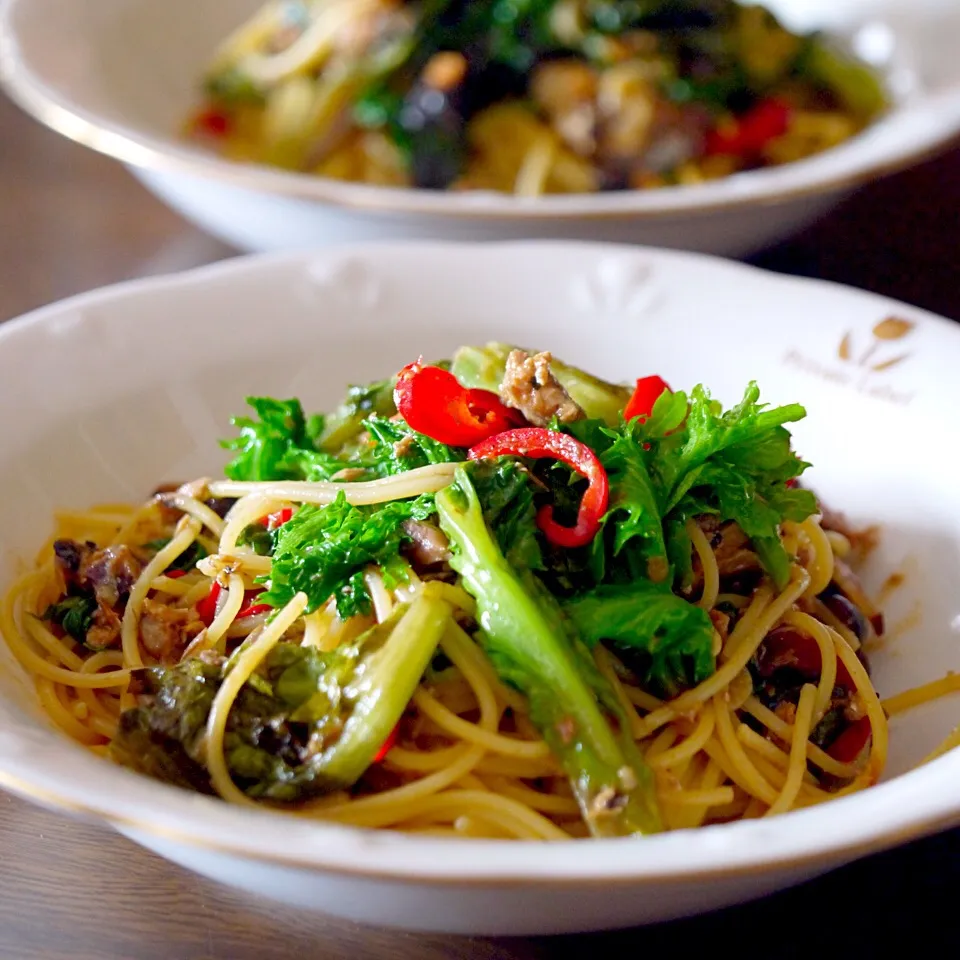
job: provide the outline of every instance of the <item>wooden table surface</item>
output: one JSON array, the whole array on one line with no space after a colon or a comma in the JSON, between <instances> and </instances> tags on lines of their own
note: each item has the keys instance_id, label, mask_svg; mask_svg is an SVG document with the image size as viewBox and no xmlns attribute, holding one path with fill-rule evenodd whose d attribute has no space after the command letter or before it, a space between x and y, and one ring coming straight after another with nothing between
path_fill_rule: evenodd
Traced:
<instances>
[{"instance_id":1,"label":"wooden table surface","mask_svg":"<svg viewBox=\"0 0 960 960\"><path fill-rule=\"evenodd\" d=\"M798 889L744 907L655 928L578 937L484 940L385 932L291 910L205 881L144 851L105 828L68 819L0 793L0 960L154 960L272 960L285 957L414 960L441 958L525 960L572 956L682 957L723 947L739 953L808 958L818 949L833 955L884 956L894 935L910 936L915 949L960 946L960 920L954 898L960 886L960 832L944 835L854 865ZM67 295L134 276L173 271L234 254L196 231L153 199L118 166L38 127L0 97L0 320ZM755 260L767 268L835 280L898 297L960 321L960 146L937 160L862 191L816 228Z\"/></svg>"}]
</instances>

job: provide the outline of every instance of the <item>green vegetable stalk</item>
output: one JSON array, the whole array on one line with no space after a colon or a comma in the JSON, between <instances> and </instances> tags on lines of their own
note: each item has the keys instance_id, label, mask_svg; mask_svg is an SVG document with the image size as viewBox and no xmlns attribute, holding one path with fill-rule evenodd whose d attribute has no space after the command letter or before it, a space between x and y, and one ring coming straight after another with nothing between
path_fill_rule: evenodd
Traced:
<instances>
[{"instance_id":1,"label":"green vegetable stalk","mask_svg":"<svg viewBox=\"0 0 960 960\"><path fill-rule=\"evenodd\" d=\"M601 837L655 832L661 829L653 775L642 758L613 694L578 638L566 628L557 604L530 574L517 571L508 563L488 528L466 466L458 469L454 483L435 496L442 527L454 549L453 567L462 575L464 585L477 601L482 645L503 680L522 691L530 702L531 718L566 771L591 833Z\"/></svg>"},{"instance_id":2,"label":"green vegetable stalk","mask_svg":"<svg viewBox=\"0 0 960 960\"><path fill-rule=\"evenodd\" d=\"M618 425L621 415L633 391L630 387L609 383L554 358L551 363L551 371L573 399L584 411L588 418L601 420L611 427ZM497 392L503 379L508 355L515 348L507 344L491 342L482 347L463 346L457 351L452 359L451 371L465 388L479 388Z\"/></svg>"},{"instance_id":3,"label":"green vegetable stalk","mask_svg":"<svg viewBox=\"0 0 960 960\"><path fill-rule=\"evenodd\" d=\"M326 688L334 672L337 678L339 712L343 721L338 740L310 763L312 777L323 782L343 786L353 785L367 769L406 709L452 617L452 607L434 592L435 588L428 584L408 608L400 607L392 617L363 634L354 644L339 648L327 657L329 661L317 684L318 692L327 697Z\"/></svg>"},{"instance_id":4,"label":"green vegetable stalk","mask_svg":"<svg viewBox=\"0 0 960 960\"><path fill-rule=\"evenodd\" d=\"M390 618L367 631L354 641L325 653L301 644L281 643L270 652L263 668L245 684L230 711L225 738L226 760L233 779L250 796L287 802L350 787L363 775L403 714L453 615L450 605L428 584L411 604L398 606ZM209 711L230 662L216 665L193 657L169 668L155 667L138 672L135 682L141 687L140 706L123 713L111 751L113 758L124 765L166 781L210 792L210 785L204 766L204 733Z\"/></svg>"}]
</instances>

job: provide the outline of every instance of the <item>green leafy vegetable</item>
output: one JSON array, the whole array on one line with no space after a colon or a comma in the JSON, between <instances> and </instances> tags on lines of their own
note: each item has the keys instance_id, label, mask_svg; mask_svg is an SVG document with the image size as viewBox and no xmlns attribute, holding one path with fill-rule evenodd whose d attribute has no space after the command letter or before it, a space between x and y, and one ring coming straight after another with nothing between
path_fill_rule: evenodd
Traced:
<instances>
[{"instance_id":1,"label":"green leafy vegetable","mask_svg":"<svg viewBox=\"0 0 960 960\"><path fill-rule=\"evenodd\" d=\"M668 579L671 568L682 584L689 584L692 573L690 540L685 528L687 521L706 514L737 522L751 540L763 566L781 588L789 578L790 560L780 538L779 525L786 520L801 521L817 510L813 494L787 486L809 466L794 454L785 424L805 417L804 407L794 404L771 409L760 403L757 385L750 383L741 402L727 412L699 385L690 394L664 392L646 421L634 420L614 430L605 427L595 441L611 481L611 503L604 525L614 533L604 541L609 554L598 568L604 571L602 579L633 579L639 574L659 582ZM570 425L574 435L597 434L597 427L588 423Z\"/></svg>"},{"instance_id":2,"label":"green leafy vegetable","mask_svg":"<svg viewBox=\"0 0 960 960\"><path fill-rule=\"evenodd\" d=\"M803 419L807 413L801 405L793 404L771 409L759 403L759 389L755 382L750 382L739 404L725 412L719 402L712 399L705 387L699 385L692 390L683 434L659 438L652 437L643 429L640 436L647 440L658 440L655 459L664 485L670 492L664 509L669 512L698 481L698 470L710 458L730 448L741 446L741 450L757 451L770 440L769 432L787 423ZM795 457L797 474L804 468Z\"/></svg>"},{"instance_id":3,"label":"green leafy vegetable","mask_svg":"<svg viewBox=\"0 0 960 960\"><path fill-rule=\"evenodd\" d=\"M713 627L709 616L698 607L675 595L667 585L638 580L629 584L600 586L562 605L564 613L571 618L585 642L591 647L602 640L612 641L617 647L631 655L630 666L641 664L641 678L667 696L676 695L680 686L696 685L714 673Z\"/></svg>"},{"instance_id":4,"label":"green leafy vegetable","mask_svg":"<svg viewBox=\"0 0 960 960\"><path fill-rule=\"evenodd\" d=\"M345 448L363 435L364 422L371 416L388 418L397 413L392 394L397 380L392 378L365 385L353 385L348 388L347 396L334 412L325 417L317 419L313 436L315 448L326 453L342 456Z\"/></svg>"},{"instance_id":5,"label":"green leafy vegetable","mask_svg":"<svg viewBox=\"0 0 960 960\"><path fill-rule=\"evenodd\" d=\"M831 90L846 108L862 120L868 120L887 108L888 97L879 76L869 67L841 51L824 36L812 37L798 65L798 73Z\"/></svg>"},{"instance_id":6,"label":"green leafy vegetable","mask_svg":"<svg viewBox=\"0 0 960 960\"><path fill-rule=\"evenodd\" d=\"M270 652L260 672L241 688L228 719L224 743L228 768L237 785L251 796L289 802L351 786L362 776L403 714L451 619L451 607L428 586L410 605L399 605L389 619L328 654L300 644L281 643ZM137 707L122 714L117 734L110 748L114 760L168 782L211 792L205 766L205 725L227 666L191 658L171 667L155 667L136 672L135 682L141 690Z\"/></svg>"},{"instance_id":7,"label":"green leafy vegetable","mask_svg":"<svg viewBox=\"0 0 960 960\"><path fill-rule=\"evenodd\" d=\"M632 426L628 424L600 458L607 471L612 493L610 505L605 522L613 526L613 556L618 557L628 545L633 543L645 566L646 575L658 581L666 580L668 572L667 550L664 536L659 493L649 473L642 444L635 439Z\"/></svg>"},{"instance_id":8,"label":"green leafy vegetable","mask_svg":"<svg viewBox=\"0 0 960 960\"><path fill-rule=\"evenodd\" d=\"M303 479L303 472L296 460L296 451L310 452L312 448L306 433L306 422L300 401L296 399L280 400L268 397L248 397L247 402L254 410L260 421L245 417L232 418L231 423L240 430L240 437L220 442L222 447L237 452L237 456L225 468L225 475L232 480L249 481Z\"/></svg>"},{"instance_id":9,"label":"green leafy vegetable","mask_svg":"<svg viewBox=\"0 0 960 960\"><path fill-rule=\"evenodd\" d=\"M194 569L199 561L208 555L203 545L196 539L192 544L168 565L167 570L180 570L187 572ZM169 544L171 538L161 538L144 544L144 548L151 550L155 553L159 551Z\"/></svg>"},{"instance_id":10,"label":"green leafy vegetable","mask_svg":"<svg viewBox=\"0 0 960 960\"><path fill-rule=\"evenodd\" d=\"M250 546L259 556L271 556L274 552L276 541L276 531L270 531L261 522L253 522L243 529L237 539L237 545L242 546Z\"/></svg>"},{"instance_id":11,"label":"green leafy vegetable","mask_svg":"<svg viewBox=\"0 0 960 960\"><path fill-rule=\"evenodd\" d=\"M364 469L365 465L357 461L367 418L391 415L395 411L392 398L392 381L381 381L371 385L350 387L347 398L333 414L306 417L299 399L280 400L268 397L248 397L247 401L259 419L238 416L230 422L240 430L240 436L220 443L224 448L237 451L237 455L224 469L229 479L251 481L285 480L328 481L347 468ZM374 456L371 462L376 466L383 458ZM382 471L373 476L386 474Z\"/></svg>"},{"instance_id":12,"label":"green leafy vegetable","mask_svg":"<svg viewBox=\"0 0 960 960\"><path fill-rule=\"evenodd\" d=\"M764 567L782 589L789 577L790 560L780 538L779 527L784 520L802 521L818 509L812 492L788 487L786 483L801 475L808 465L792 452L789 432L782 425L802 419L806 411L798 403L771 409L759 403L759 388L751 382L739 404L725 414L703 387L694 388L682 446L674 446L673 456L660 456L660 472L671 481L666 512L674 511L686 517L712 512L722 520L735 520L751 540Z\"/></svg>"},{"instance_id":13,"label":"green leafy vegetable","mask_svg":"<svg viewBox=\"0 0 960 960\"><path fill-rule=\"evenodd\" d=\"M709 464L700 474L695 492L716 504L709 509L698 508L699 513L716 513L723 520L734 520L750 539L763 566L780 588L789 580L791 562L778 531L783 520L801 521L816 511L816 502L812 492L785 488L781 483L771 482L759 470L751 473L722 458L716 463ZM688 508L685 512L689 514L694 512Z\"/></svg>"},{"instance_id":14,"label":"green leafy vegetable","mask_svg":"<svg viewBox=\"0 0 960 960\"><path fill-rule=\"evenodd\" d=\"M206 79L204 86L208 95L224 104L229 106L252 105L257 106L262 105L265 101L264 93L245 72L236 68L230 68L219 72Z\"/></svg>"},{"instance_id":15,"label":"green leafy vegetable","mask_svg":"<svg viewBox=\"0 0 960 960\"><path fill-rule=\"evenodd\" d=\"M351 479L372 479L396 474L430 464L462 460L465 454L416 432L400 419L389 419L396 414L393 398L394 378L360 386L351 386L345 399L332 414L306 417L299 399L280 400L268 397L247 397L257 417L237 417L230 422L241 431L238 437L220 442L222 447L238 453L225 469L227 478L244 481L295 480L312 482Z\"/></svg>"},{"instance_id":16,"label":"green leafy vegetable","mask_svg":"<svg viewBox=\"0 0 960 960\"><path fill-rule=\"evenodd\" d=\"M363 424L371 440L371 446L362 453L362 461L374 476L390 476L428 465L458 461L465 459L463 452L413 430L403 421L371 416Z\"/></svg>"},{"instance_id":17,"label":"green leafy vegetable","mask_svg":"<svg viewBox=\"0 0 960 960\"><path fill-rule=\"evenodd\" d=\"M83 595L66 596L60 601L47 607L41 618L59 625L70 637L80 643L86 643L87 634L92 625L94 615L97 609L97 602L93 596Z\"/></svg>"},{"instance_id":18,"label":"green leafy vegetable","mask_svg":"<svg viewBox=\"0 0 960 960\"><path fill-rule=\"evenodd\" d=\"M313 449L291 446L281 463L281 469L290 474L292 478L313 482L329 481L335 479L340 472L356 465L344 461L330 454Z\"/></svg>"},{"instance_id":19,"label":"green leafy vegetable","mask_svg":"<svg viewBox=\"0 0 960 960\"><path fill-rule=\"evenodd\" d=\"M494 535L498 546L509 564L519 570L537 571L545 568L535 522L535 511L531 477L513 458L501 458L496 460L480 461L470 467L470 478L482 509L485 522Z\"/></svg>"},{"instance_id":20,"label":"green leafy vegetable","mask_svg":"<svg viewBox=\"0 0 960 960\"><path fill-rule=\"evenodd\" d=\"M425 520L434 512L433 496L424 494L413 500L389 502L375 507L357 507L348 503L342 491L328 506L305 505L298 510L291 520L278 529L268 591L258 596L258 601L281 608L302 590L309 598L308 611L317 610L334 595L340 616L345 618L370 610L370 599L362 578L364 567L378 563L389 587L406 579L406 566L399 555L401 544L409 538L402 528L406 519Z\"/></svg>"},{"instance_id":21,"label":"green leafy vegetable","mask_svg":"<svg viewBox=\"0 0 960 960\"><path fill-rule=\"evenodd\" d=\"M629 726L620 715L615 696L594 666L589 654L574 633L568 633L556 602L530 573L518 571L509 564L487 526L467 467L460 467L453 484L435 495L442 526L454 550L453 566L462 576L465 588L477 599L481 643L502 679L522 691L529 701L532 719L565 769L591 832L600 837L652 832L661 829L653 778L630 735Z\"/></svg>"}]
</instances>

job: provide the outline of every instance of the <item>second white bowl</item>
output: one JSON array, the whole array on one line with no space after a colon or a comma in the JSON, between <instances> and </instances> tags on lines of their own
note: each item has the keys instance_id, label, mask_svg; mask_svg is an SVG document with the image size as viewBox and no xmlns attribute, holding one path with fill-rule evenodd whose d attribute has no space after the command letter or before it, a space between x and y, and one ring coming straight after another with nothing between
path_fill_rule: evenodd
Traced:
<instances>
[{"instance_id":1,"label":"second white bowl","mask_svg":"<svg viewBox=\"0 0 960 960\"><path fill-rule=\"evenodd\" d=\"M897 100L895 108L862 135L836 149L799 163L752 172L693 187L523 199L505 195L452 193L373 187L223 160L178 139L177 132L197 100L199 79L211 52L224 37L259 6L259 0L166 0L0 0L0 77L15 100L51 128L124 162L151 191L206 231L243 250L275 250L363 240L560 238L631 242L741 256L792 233L819 216L857 185L920 160L960 132L960 71L947 38L960 32L960 12L950 0L860 0L809 7L809 0L776 0L776 10L802 29L820 23L850 34L854 17L861 25L857 47L887 72Z\"/></svg>"}]
</instances>

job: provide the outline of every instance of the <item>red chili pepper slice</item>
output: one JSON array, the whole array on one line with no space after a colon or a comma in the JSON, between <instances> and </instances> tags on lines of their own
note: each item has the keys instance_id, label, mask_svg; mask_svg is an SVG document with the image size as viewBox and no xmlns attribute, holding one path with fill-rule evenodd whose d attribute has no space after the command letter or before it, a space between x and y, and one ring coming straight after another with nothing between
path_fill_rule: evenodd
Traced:
<instances>
[{"instance_id":1,"label":"red chili pepper slice","mask_svg":"<svg viewBox=\"0 0 960 960\"><path fill-rule=\"evenodd\" d=\"M645 419L650 416L656 402L663 393L670 390L669 384L658 376L649 376L637 380L635 389L624 411L624 420L629 421L637 417Z\"/></svg>"},{"instance_id":2,"label":"red chili pepper slice","mask_svg":"<svg viewBox=\"0 0 960 960\"><path fill-rule=\"evenodd\" d=\"M843 763L850 763L857 759L869 740L872 732L872 728L869 719L865 717L856 721L845 729L827 751L833 759Z\"/></svg>"},{"instance_id":3,"label":"red chili pepper slice","mask_svg":"<svg viewBox=\"0 0 960 960\"><path fill-rule=\"evenodd\" d=\"M759 665L762 675L769 676L782 667L790 667L809 679L819 678L822 668L822 660L819 646L814 638L791 627L785 626L777 628L766 637L761 648L759 659ZM838 659L835 685L851 690L856 687L844 663Z\"/></svg>"},{"instance_id":4,"label":"red chili pepper slice","mask_svg":"<svg viewBox=\"0 0 960 960\"><path fill-rule=\"evenodd\" d=\"M543 506L537 513L537 524L548 540L558 546L570 548L583 546L591 542L599 531L609 503L609 483L607 473L597 456L590 448L568 435L544 428L528 427L503 432L471 448L468 455L471 460L487 459L503 456L514 456L538 459L555 458L566 464L589 481L589 486L581 499L576 527L563 526L554 521L552 505Z\"/></svg>"},{"instance_id":5,"label":"red chili pepper slice","mask_svg":"<svg viewBox=\"0 0 960 960\"><path fill-rule=\"evenodd\" d=\"M759 103L746 113L739 117L729 129L717 128L708 135L706 145L706 154L711 155L724 155L745 156L758 153L771 141L786 133L789 128L792 112L789 105L774 98L768 98Z\"/></svg>"},{"instance_id":6,"label":"red chili pepper slice","mask_svg":"<svg viewBox=\"0 0 960 960\"><path fill-rule=\"evenodd\" d=\"M232 126L231 120L228 114L215 108L211 108L200 112L194 117L193 126L199 132L218 138L224 137L229 133Z\"/></svg>"},{"instance_id":7,"label":"red chili pepper slice","mask_svg":"<svg viewBox=\"0 0 960 960\"><path fill-rule=\"evenodd\" d=\"M272 531L286 523L292 518L293 514L292 508L287 507L261 518L260 523L267 528L268 531Z\"/></svg>"},{"instance_id":8,"label":"red chili pepper slice","mask_svg":"<svg viewBox=\"0 0 960 960\"><path fill-rule=\"evenodd\" d=\"M186 575L186 571L179 569L165 571L165 576L169 579L178 579Z\"/></svg>"},{"instance_id":9,"label":"red chili pepper slice","mask_svg":"<svg viewBox=\"0 0 960 960\"><path fill-rule=\"evenodd\" d=\"M398 411L412 429L442 443L452 446L469 447L495 435L525 422L518 412L504 405L496 394L485 390L464 388L452 373L438 367L424 366L421 357L417 362L407 365L399 374L394 396Z\"/></svg>"},{"instance_id":10,"label":"red chili pepper slice","mask_svg":"<svg viewBox=\"0 0 960 960\"><path fill-rule=\"evenodd\" d=\"M237 615L237 619L241 619L257 615L266 612L270 611L274 608L269 604L260 603L249 605L240 610Z\"/></svg>"},{"instance_id":11,"label":"red chili pepper slice","mask_svg":"<svg viewBox=\"0 0 960 960\"><path fill-rule=\"evenodd\" d=\"M215 618L217 605L222 589L218 581L214 581L207 595L197 602L196 607L197 613L199 618L206 626L210 626Z\"/></svg>"},{"instance_id":12,"label":"red chili pepper slice","mask_svg":"<svg viewBox=\"0 0 960 960\"><path fill-rule=\"evenodd\" d=\"M393 729L386 739L373 759L372 764L380 763L386 756L396 743L399 731L399 722Z\"/></svg>"}]
</instances>

